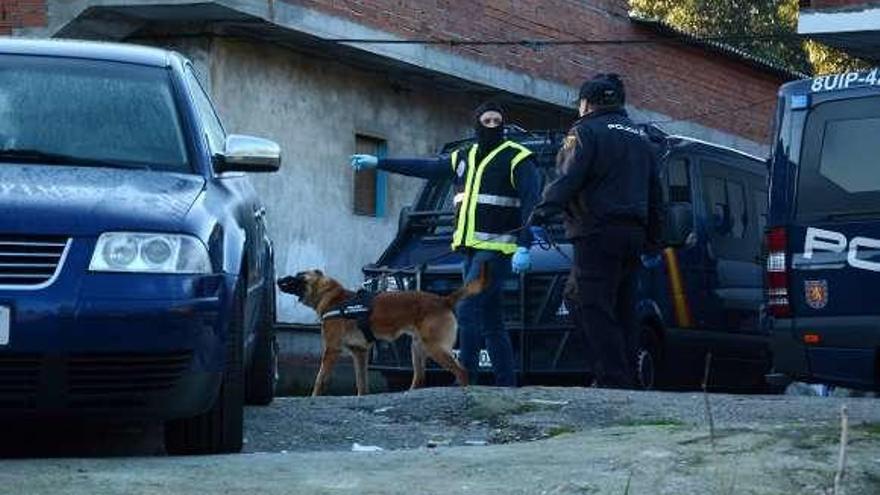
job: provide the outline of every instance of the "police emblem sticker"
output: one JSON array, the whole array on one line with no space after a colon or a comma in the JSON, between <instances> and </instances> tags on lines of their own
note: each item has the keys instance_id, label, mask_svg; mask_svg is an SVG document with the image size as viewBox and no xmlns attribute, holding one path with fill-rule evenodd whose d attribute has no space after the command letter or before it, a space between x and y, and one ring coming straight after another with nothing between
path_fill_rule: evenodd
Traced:
<instances>
[{"instance_id":1,"label":"police emblem sticker","mask_svg":"<svg viewBox=\"0 0 880 495\"><path fill-rule=\"evenodd\" d=\"M459 177L463 177L466 170L467 165L465 161L464 160L460 160L457 166L456 171L456 175Z\"/></svg>"},{"instance_id":2,"label":"police emblem sticker","mask_svg":"<svg viewBox=\"0 0 880 495\"><path fill-rule=\"evenodd\" d=\"M569 134L564 138L563 145L564 150L568 151L574 148L575 145L577 141L577 138L575 134Z\"/></svg>"},{"instance_id":3,"label":"police emblem sticker","mask_svg":"<svg viewBox=\"0 0 880 495\"><path fill-rule=\"evenodd\" d=\"M807 303L811 308L819 310L825 308L828 302L828 284L826 280L807 280L805 283L805 298Z\"/></svg>"}]
</instances>

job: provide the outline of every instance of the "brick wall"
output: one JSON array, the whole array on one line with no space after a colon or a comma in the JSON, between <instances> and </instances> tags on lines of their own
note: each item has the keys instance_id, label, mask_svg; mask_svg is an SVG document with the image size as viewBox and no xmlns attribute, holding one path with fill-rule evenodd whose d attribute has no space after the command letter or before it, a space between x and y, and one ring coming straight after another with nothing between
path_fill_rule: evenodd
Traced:
<instances>
[{"instance_id":1,"label":"brick wall","mask_svg":"<svg viewBox=\"0 0 880 495\"><path fill-rule=\"evenodd\" d=\"M38 27L46 25L46 0L0 0L0 36L11 34L13 29L28 27Z\"/></svg>"},{"instance_id":2,"label":"brick wall","mask_svg":"<svg viewBox=\"0 0 880 495\"><path fill-rule=\"evenodd\" d=\"M450 48L455 52L513 70L573 85L598 72L615 71L625 75L631 103L641 108L688 120L762 142L767 142L774 97L782 78L720 55L665 38L663 44L629 45L557 46L537 50L515 46L477 46ZM285 0L406 37L456 39L505 40L518 39L628 39L655 36L644 28L633 25L627 17L628 3L623 0ZM755 107L733 113L717 111L726 108L739 108L753 101L763 102ZM709 114L690 119L694 114Z\"/></svg>"}]
</instances>

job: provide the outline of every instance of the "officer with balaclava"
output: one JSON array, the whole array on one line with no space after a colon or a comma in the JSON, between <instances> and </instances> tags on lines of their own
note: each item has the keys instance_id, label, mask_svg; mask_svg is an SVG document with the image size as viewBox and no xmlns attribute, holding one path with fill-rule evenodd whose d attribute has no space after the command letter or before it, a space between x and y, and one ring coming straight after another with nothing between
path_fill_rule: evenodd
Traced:
<instances>
[{"instance_id":1,"label":"officer with balaclava","mask_svg":"<svg viewBox=\"0 0 880 495\"><path fill-rule=\"evenodd\" d=\"M524 226L540 196L540 182L532 152L518 143L505 139L504 132L505 116L501 106L492 101L479 105L474 114L475 143L464 145L449 155L431 159L380 159L371 155L352 155L351 164L357 170L373 168L426 179L451 178L454 186L455 228L453 235L452 249L464 255L464 282L478 278L481 264L488 263L491 285L477 296L463 300L458 306L460 357L472 383L477 383L479 354L484 341L490 357L497 386L516 386L511 339L503 324L502 301L502 284L512 271L517 274L526 273L531 267L530 250L533 240L532 232Z\"/></svg>"}]
</instances>

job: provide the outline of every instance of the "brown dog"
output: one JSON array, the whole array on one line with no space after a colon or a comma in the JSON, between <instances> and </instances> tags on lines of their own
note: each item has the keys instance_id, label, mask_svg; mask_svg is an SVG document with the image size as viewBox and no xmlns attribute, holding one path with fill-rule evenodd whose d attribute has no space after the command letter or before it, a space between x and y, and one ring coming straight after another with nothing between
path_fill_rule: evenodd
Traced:
<instances>
[{"instance_id":1,"label":"brown dog","mask_svg":"<svg viewBox=\"0 0 880 495\"><path fill-rule=\"evenodd\" d=\"M426 292L387 292L376 295L369 321L375 339L394 341L406 332L413 338L411 347L413 371L411 390L424 384L426 360L428 356L441 366L454 374L459 384L465 387L468 383L468 374L451 353L457 334L457 322L453 309L458 301L480 293L488 284L487 266L483 265L479 278L446 297ZM320 395L328 381L333 367L344 345L350 351L353 357L358 396L368 393L367 372L368 354L372 346L354 320L339 318L323 319L324 315L352 297L354 293L345 289L340 283L316 269L280 279L278 285L282 292L298 296L303 303L316 310L323 320L321 329L323 348L320 366L311 396Z\"/></svg>"}]
</instances>

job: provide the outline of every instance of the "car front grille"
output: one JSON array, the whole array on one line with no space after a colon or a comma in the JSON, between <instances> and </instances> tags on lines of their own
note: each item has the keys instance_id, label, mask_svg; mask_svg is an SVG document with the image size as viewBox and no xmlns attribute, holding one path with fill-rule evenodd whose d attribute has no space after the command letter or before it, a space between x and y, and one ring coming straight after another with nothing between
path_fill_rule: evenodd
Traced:
<instances>
[{"instance_id":1,"label":"car front grille","mask_svg":"<svg viewBox=\"0 0 880 495\"><path fill-rule=\"evenodd\" d=\"M189 368L192 360L192 351L174 351L161 353L115 353L60 355L26 354L20 353L0 353L0 411L22 411L38 409L57 410L110 410L145 406L158 395L175 387Z\"/></svg>"},{"instance_id":2,"label":"car front grille","mask_svg":"<svg viewBox=\"0 0 880 495\"><path fill-rule=\"evenodd\" d=\"M41 368L40 355L22 354L5 354L0 356L0 408L7 409L25 409L33 407L35 403Z\"/></svg>"},{"instance_id":3,"label":"car front grille","mask_svg":"<svg viewBox=\"0 0 880 495\"><path fill-rule=\"evenodd\" d=\"M60 268L69 241L68 237L54 236L36 236L0 235L0 287L4 286L19 288L36 288L44 286L51 281Z\"/></svg>"},{"instance_id":4,"label":"car front grille","mask_svg":"<svg viewBox=\"0 0 880 495\"><path fill-rule=\"evenodd\" d=\"M96 354L71 356L68 361L68 399L72 407L95 407L132 406L139 405L144 399L143 394L162 391L173 388L190 365L192 352L176 352L159 354Z\"/></svg>"}]
</instances>

